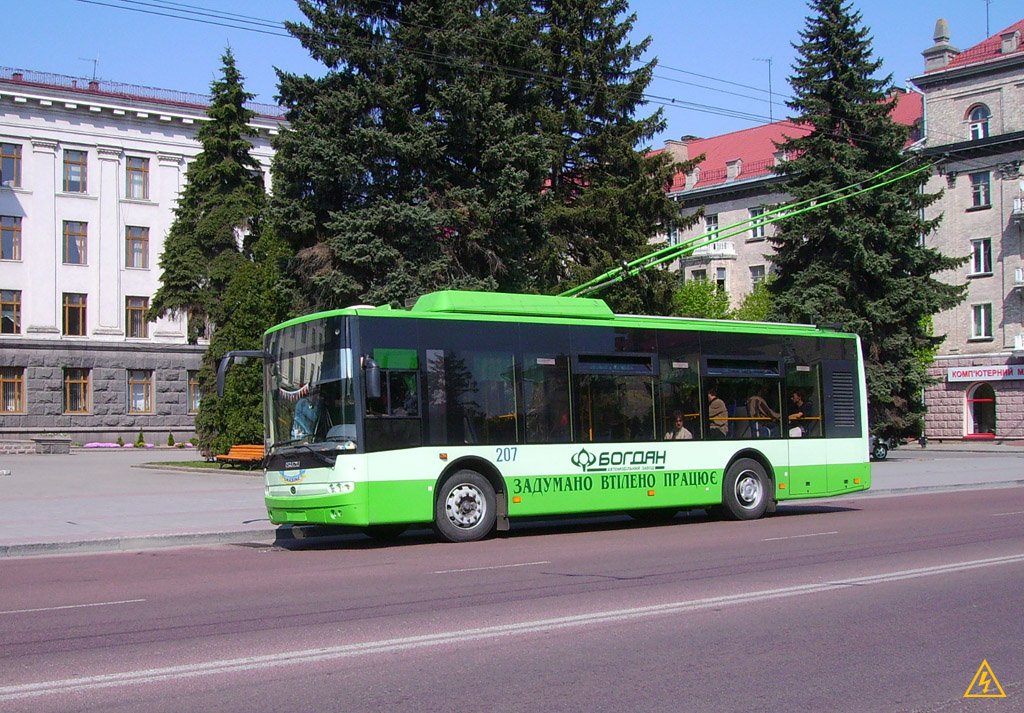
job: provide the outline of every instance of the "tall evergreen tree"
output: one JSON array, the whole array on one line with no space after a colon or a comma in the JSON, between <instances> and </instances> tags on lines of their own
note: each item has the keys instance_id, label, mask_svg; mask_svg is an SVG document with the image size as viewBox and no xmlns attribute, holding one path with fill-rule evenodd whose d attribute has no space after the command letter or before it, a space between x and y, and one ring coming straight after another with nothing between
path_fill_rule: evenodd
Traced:
<instances>
[{"instance_id":1,"label":"tall evergreen tree","mask_svg":"<svg viewBox=\"0 0 1024 713\"><path fill-rule=\"evenodd\" d=\"M534 257L542 242L542 141L530 133L529 116L522 111L530 88L524 72L531 53L521 51L535 25L522 2L482 3L451 0L396 4L359 0L353 2L299 1L309 24L288 24L289 29L329 71L322 79L280 73L280 98L289 109L290 129L277 138L275 166L275 214L283 236L297 251L295 267L315 307L366 301L377 303L397 302L440 287L523 290L535 280Z\"/></svg>"},{"instance_id":2,"label":"tall evergreen tree","mask_svg":"<svg viewBox=\"0 0 1024 713\"><path fill-rule=\"evenodd\" d=\"M563 281L579 281L632 257L673 213L662 189L671 175L667 157L640 154L634 149L664 126L660 115L634 120L652 68L629 69L647 43L634 48L625 41L633 19L618 20L626 5L619 0L443 0L398 4L359 0L299 0L307 21L288 28L329 71L322 79L280 74L280 91L292 127L276 140L274 203L278 226L298 253L294 265L315 307L358 302L401 302L422 292L450 287L520 291L556 291Z\"/></svg>"},{"instance_id":3,"label":"tall evergreen tree","mask_svg":"<svg viewBox=\"0 0 1024 713\"><path fill-rule=\"evenodd\" d=\"M554 290L564 281L579 283L651 251L647 240L676 221L680 227L694 223L699 215L685 221L676 217L675 206L664 191L676 170L691 171L698 160L673 165L667 153L646 150L652 138L666 126L660 109L646 117L640 114L656 62L640 63L651 38L633 44L629 41L636 15L628 13L627 0L540 0L537 4L544 16L544 28L539 38L542 55L538 123L547 141L550 156L546 171L546 226L550 237L545 252L545 289ZM659 269L616 285L601 295L621 312L665 312L670 309L674 279Z\"/></svg>"},{"instance_id":4,"label":"tall evergreen tree","mask_svg":"<svg viewBox=\"0 0 1024 713\"><path fill-rule=\"evenodd\" d=\"M249 250L252 237L258 233L260 217L265 207L265 193L259 165L250 153L252 146L247 137L255 134L248 124L255 114L243 104L254 97L245 91L231 51L227 49L222 57L221 78L211 82L211 103L207 113L209 119L200 126L196 136L203 149L188 166L185 185L174 211L175 219L166 238L160 259L161 281L148 314L150 321L171 313L184 313L188 318L189 341L194 344L203 333L207 320L215 325L222 321L220 302L228 283Z\"/></svg>"},{"instance_id":5,"label":"tall evergreen tree","mask_svg":"<svg viewBox=\"0 0 1024 713\"><path fill-rule=\"evenodd\" d=\"M935 341L926 329L928 316L955 305L963 297L963 288L938 281L934 275L963 263L960 259L946 257L922 244L921 237L934 229L939 220L923 220L921 211L939 196L922 192L928 173L922 172L882 188L781 221L774 237L776 277L769 285L776 317L786 321L838 323L861 336L865 353L872 430L882 435L910 434L919 428L923 407L921 393L928 380L918 355ZM891 76L874 78L882 63L873 59L868 30L861 25L861 16L844 0L812 0L792 77L793 100L787 105L797 114L791 119L809 128L811 133L779 145L791 158L778 169L787 177L786 189L799 202L869 179L881 171L902 164L901 173L922 166L919 159L905 152L909 129L892 121Z\"/></svg>"}]
</instances>

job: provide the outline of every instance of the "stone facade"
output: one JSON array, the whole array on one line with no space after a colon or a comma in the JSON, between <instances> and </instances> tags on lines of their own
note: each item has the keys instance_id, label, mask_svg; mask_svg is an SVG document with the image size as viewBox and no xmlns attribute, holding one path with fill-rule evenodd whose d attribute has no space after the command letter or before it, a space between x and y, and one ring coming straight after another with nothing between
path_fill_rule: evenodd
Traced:
<instances>
[{"instance_id":1,"label":"stone facade","mask_svg":"<svg viewBox=\"0 0 1024 713\"><path fill-rule=\"evenodd\" d=\"M928 209L927 217L942 217L940 228L927 237L928 243L945 254L968 257L967 263L954 273L939 278L968 287L967 298L959 307L935 316L935 333L946 336L931 371L938 383L926 391L927 413L925 431L930 438L977 438L1024 439L1024 379L990 375L1024 363L1024 143L1024 20L962 52L949 44L949 29L944 20L936 24L935 45L923 52L927 71L911 80L924 95L927 121L924 155L936 159L938 168L927 189L944 195ZM979 378L962 382L952 371L974 369Z\"/></svg>"},{"instance_id":2,"label":"stone facade","mask_svg":"<svg viewBox=\"0 0 1024 713\"><path fill-rule=\"evenodd\" d=\"M202 148L194 138L205 117L206 97L178 92L0 68L0 411L0 440L13 440L54 433L68 434L75 442L126 440L134 443L141 429L148 442L165 443L169 431L179 443L194 434L195 378L206 344L188 345L186 318L173 315L146 325L141 316L160 284L159 260L189 162ZM260 114L254 121L253 154L269 178L272 140L282 121L278 107L253 106Z\"/></svg>"}]
</instances>

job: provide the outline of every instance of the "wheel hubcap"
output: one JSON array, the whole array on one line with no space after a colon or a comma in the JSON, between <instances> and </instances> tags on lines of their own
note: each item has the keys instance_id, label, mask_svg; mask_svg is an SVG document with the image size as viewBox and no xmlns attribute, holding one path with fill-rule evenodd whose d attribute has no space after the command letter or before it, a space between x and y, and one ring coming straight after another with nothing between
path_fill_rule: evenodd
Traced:
<instances>
[{"instance_id":1,"label":"wheel hubcap","mask_svg":"<svg viewBox=\"0 0 1024 713\"><path fill-rule=\"evenodd\" d=\"M737 480L735 490L737 499L741 506L745 508L750 509L757 506L761 499L763 491L761 482L757 475L749 471L745 471Z\"/></svg>"},{"instance_id":2,"label":"wheel hubcap","mask_svg":"<svg viewBox=\"0 0 1024 713\"><path fill-rule=\"evenodd\" d=\"M452 523L461 528L471 528L478 524L484 517L486 509L486 502L482 492L477 488L468 484L461 484L452 489L446 499L445 505L447 516Z\"/></svg>"}]
</instances>

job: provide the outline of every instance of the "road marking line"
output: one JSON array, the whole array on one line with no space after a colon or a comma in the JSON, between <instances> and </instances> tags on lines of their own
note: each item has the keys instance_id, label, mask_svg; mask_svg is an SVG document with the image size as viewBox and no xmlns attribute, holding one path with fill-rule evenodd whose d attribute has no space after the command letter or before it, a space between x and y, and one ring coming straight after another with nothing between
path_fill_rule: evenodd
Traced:
<instances>
[{"instance_id":1,"label":"road marking line","mask_svg":"<svg viewBox=\"0 0 1024 713\"><path fill-rule=\"evenodd\" d=\"M397 652L444 645L463 645L469 641L485 640L610 623L619 623L657 616L683 613L837 590L959 572L984 567L1024 563L1024 553L897 571L840 580L638 607L438 633L295 651L286 651L269 654L141 670L4 686L0 686L0 702L105 688L136 686L141 684L328 661L359 656Z\"/></svg>"},{"instance_id":2,"label":"road marking line","mask_svg":"<svg viewBox=\"0 0 1024 713\"><path fill-rule=\"evenodd\" d=\"M145 599L134 599L130 600L126 600L102 602L79 604L27 609L0 611L0 615L13 614L19 614L82 608L106 606L135 603L145 602Z\"/></svg>"},{"instance_id":3,"label":"road marking line","mask_svg":"<svg viewBox=\"0 0 1024 713\"><path fill-rule=\"evenodd\" d=\"M434 574L442 574L489 570L533 566L545 564L550 564L550 561L539 561L535 562L479 567L471 568L435 571Z\"/></svg>"},{"instance_id":4,"label":"road marking line","mask_svg":"<svg viewBox=\"0 0 1024 713\"><path fill-rule=\"evenodd\" d=\"M838 531L828 531L830 532L825 532L805 534L798 535L767 538L762 539L766 542L784 540L831 535L839 534Z\"/></svg>"},{"instance_id":5,"label":"road marking line","mask_svg":"<svg viewBox=\"0 0 1024 713\"><path fill-rule=\"evenodd\" d=\"M1014 512L1009 512L993 514L993 517L1007 516L1016 515L1024 515L1024 511L1018 511Z\"/></svg>"}]
</instances>

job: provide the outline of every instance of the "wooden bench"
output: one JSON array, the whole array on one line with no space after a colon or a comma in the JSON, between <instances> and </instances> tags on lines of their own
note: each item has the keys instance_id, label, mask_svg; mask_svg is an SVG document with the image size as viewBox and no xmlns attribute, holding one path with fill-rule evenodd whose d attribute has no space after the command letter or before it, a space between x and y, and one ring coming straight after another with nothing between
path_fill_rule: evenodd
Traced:
<instances>
[{"instance_id":1,"label":"wooden bench","mask_svg":"<svg viewBox=\"0 0 1024 713\"><path fill-rule=\"evenodd\" d=\"M237 445L231 446L228 453L214 456L222 468L224 464L245 466L249 470L262 461L265 454L265 450L263 445L253 444L251 445Z\"/></svg>"}]
</instances>

